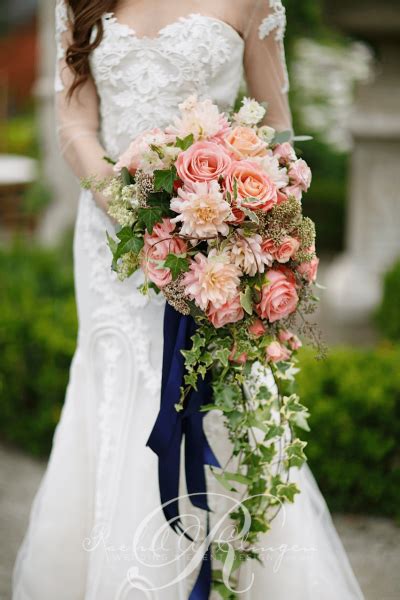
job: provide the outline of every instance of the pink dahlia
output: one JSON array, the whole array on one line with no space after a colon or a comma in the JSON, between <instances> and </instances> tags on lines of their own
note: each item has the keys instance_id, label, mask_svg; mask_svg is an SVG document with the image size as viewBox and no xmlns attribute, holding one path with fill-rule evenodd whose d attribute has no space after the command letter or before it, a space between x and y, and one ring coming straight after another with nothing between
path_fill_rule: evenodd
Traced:
<instances>
[{"instance_id":1,"label":"pink dahlia","mask_svg":"<svg viewBox=\"0 0 400 600\"><path fill-rule=\"evenodd\" d=\"M206 311L211 303L215 309L221 308L223 305L232 300L237 296L241 273L240 269L231 263L227 254L219 254L213 249L207 257L200 253L196 254L190 265L190 269L185 275L183 281L186 295L196 303L202 310Z\"/></svg>"}]
</instances>

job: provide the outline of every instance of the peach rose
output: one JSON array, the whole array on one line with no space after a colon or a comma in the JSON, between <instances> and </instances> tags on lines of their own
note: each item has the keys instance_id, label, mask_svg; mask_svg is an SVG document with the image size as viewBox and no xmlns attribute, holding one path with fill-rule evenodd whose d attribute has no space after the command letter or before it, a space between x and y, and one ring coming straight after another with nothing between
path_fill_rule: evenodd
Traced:
<instances>
[{"instance_id":1,"label":"peach rose","mask_svg":"<svg viewBox=\"0 0 400 600\"><path fill-rule=\"evenodd\" d=\"M273 341L267 346L266 351L266 357L268 361L276 363L282 361L287 360L291 357L291 351L277 341Z\"/></svg>"},{"instance_id":2,"label":"peach rose","mask_svg":"<svg viewBox=\"0 0 400 600\"><path fill-rule=\"evenodd\" d=\"M312 175L309 167L303 159L299 159L290 165L288 172L290 181L290 184L296 186L305 192L308 190L311 184Z\"/></svg>"},{"instance_id":3,"label":"peach rose","mask_svg":"<svg viewBox=\"0 0 400 600\"><path fill-rule=\"evenodd\" d=\"M266 330L265 326L261 320L262 319L255 319L248 328L249 333L255 337L258 338L265 334Z\"/></svg>"},{"instance_id":4,"label":"peach rose","mask_svg":"<svg viewBox=\"0 0 400 600\"><path fill-rule=\"evenodd\" d=\"M227 191L229 191L233 198L234 194L235 186L237 191L237 202L239 206L255 210L260 210L266 212L270 210L277 202L277 190L276 186L257 164L246 160L232 162L231 167L227 173L225 183Z\"/></svg>"},{"instance_id":5,"label":"peach rose","mask_svg":"<svg viewBox=\"0 0 400 600\"><path fill-rule=\"evenodd\" d=\"M214 305L210 304L207 314L209 319L215 328L220 328L224 326L229 323L234 323L243 319L244 315L244 311L241 305L239 295L232 300L217 308Z\"/></svg>"},{"instance_id":6,"label":"peach rose","mask_svg":"<svg viewBox=\"0 0 400 600\"><path fill-rule=\"evenodd\" d=\"M271 323L281 319L285 318L290 314L295 311L299 300L295 285L286 275L282 270L276 269L271 269L266 273L267 283L263 285L261 292L261 298L260 302L256 307L257 312L261 318L268 319Z\"/></svg>"},{"instance_id":7,"label":"peach rose","mask_svg":"<svg viewBox=\"0 0 400 600\"><path fill-rule=\"evenodd\" d=\"M186 243L182 239L172 237L171 234L175 229L175 225L168 218L164 218L162 222L155 225L152 234L146 233L144 237L144 243L142 265L143 270L151 281L160 288L164 287L172 281L172 276L169 268L159 268L159 261L165 260L169 253L183 254L187 249Z\"/></svg>"},{"instance_id":8,"label":"peach rose","mask_svg":"<svg viewBox=\"0 0 400 600\"><path fill-rule=\"evenodd\" d=\"M198 182L208 182L214 180L218 181L221 176L225 176L229 169L232 161L223 146L214 142L201 141L195 143L185 151L180 153L176 162L176 166L179 178L188 186Z\"/></svg>"},{"instance_id":9,"label":"peach rose","mask_svg":"<svg viewBox=\"0 0 400 600\"><path fill-rule=\"evenodd\" d=\"M237 126L225 137L225 144L227 148L236 159L241 159L258 156L265 156L267 153L267 144L257 136L256 132L249 127Z\"/></svg>"},{"instance_id":10,"label":"peach rose","mask_svg":"<svg viewBox=\"0 0 400 600\"><path fill-rule=\"evenodd\" d=\"M292 256L299 250L300 244L299 240L288 235L283 241L279 247L275 249L274 254L275 259L280 263L285 263L289 261Z\"/></svg>"}]
</instances>

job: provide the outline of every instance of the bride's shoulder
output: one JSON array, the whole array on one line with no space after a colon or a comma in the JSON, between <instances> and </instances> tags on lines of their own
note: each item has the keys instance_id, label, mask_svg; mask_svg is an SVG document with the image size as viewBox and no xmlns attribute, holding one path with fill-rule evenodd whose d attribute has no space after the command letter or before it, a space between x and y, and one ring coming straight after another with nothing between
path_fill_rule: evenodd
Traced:
<instances>
[{"instance_id":1,"label":"bride's shoulder","mask_svg":"<svg viewBox=\"0 0 400 600\"><path fill-rule=\"evenodd\" d=\"M235 0L229 4L232 11L233 8L237 18L237 22L240 23L240 29L244 34L253 28L257 29L260 36L268 34L268 29L277 27L278 21L282 21L285 17L285 9L282 0Z\"/></svg>"}]
</instances>

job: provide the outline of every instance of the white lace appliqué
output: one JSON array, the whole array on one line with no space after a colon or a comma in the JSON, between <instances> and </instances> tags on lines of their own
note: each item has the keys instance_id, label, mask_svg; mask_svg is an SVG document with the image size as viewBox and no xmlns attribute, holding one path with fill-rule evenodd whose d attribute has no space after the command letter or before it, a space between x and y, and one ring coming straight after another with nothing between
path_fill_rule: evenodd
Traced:
<instances>
[{"instance_id":1,"label":"white lace appliqu\u00e9","mask_svg":"<svg viewBox=\"0 0 400 600\"><path fill-rule=\"evenodd\" d=\"M197 14L183 17L161 29L155 37L139 37L132 28L118 21L111 12L103 16L104 36L101 44L94 51L91 57L91 67L101 99L102 140L108 152L113 156L117 155L135 135L148 128L166 126L175 117L178 104L194 92L199 97L212 96L214 82L220 81L229 104L233 104L241 79L241 55L244 46L233 30L226 24L216 19ZM221 99L217 97L213 101L221 104ZM121 110L124 116L121 120Z\"/></svg>"},{"instance_id":2,"label":"white lace appliqu\u00e9","mask_svg":"<svg viewBox=\"0 0 400 600\"><path fill-rule=\"evenodd\" d=\"M289 80L286 62L284 43L284 39L286 27L286 10L281 0L268 0L271 12L261 23L259 27L259 38L262 40L275 31L275 39L278 43L280 47L282 65L284 73L284 84L282 88L282 93L287 93L289 89Z\"/></svg>"}]
</instances>

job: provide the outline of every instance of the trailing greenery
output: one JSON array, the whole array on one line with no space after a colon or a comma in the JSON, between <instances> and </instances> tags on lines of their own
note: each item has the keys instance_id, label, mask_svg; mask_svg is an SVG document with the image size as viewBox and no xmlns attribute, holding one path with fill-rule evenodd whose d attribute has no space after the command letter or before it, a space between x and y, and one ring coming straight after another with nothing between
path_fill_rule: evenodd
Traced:
<instances>
[{"instance_id":1,"label":"trailing greenery","mask_svg":"<svg viewBox=\"0 0 400 600\"><path fill-rule=\"evenodd\" d=\"M400 483L400 454L398 448L400 431L400 347L386 344L376 349L358 350L347 348L332 349L325 361L316 361L313 352L302 351L300 355L301 372L297 376L299 394L311 412L310 424L311 432L305 435L308 441L306 452L312 469L331 509L339 511L368 512L389 515L399 515L398 494ZM46 455L50 448L53 432L60 414L76 339L76 322L70 253L63 246L56 251L42 250L17 244L12 249L0 250L1 293L0 298L0 436L35 455Z\"/></svg>"},{"instance_id":2,"label":"trailing greenery","mask_svg":"<svg viewBox=\"0 0 400 600\"><path fill-rule=\"evenodd\" d=\"M371 513L400 517L398 494L400 487L400 346L383 345L375 349L366 350L345 348L334 348L324 362L314 360L312 352L303 351L300 358L301 370L297 377L299 394L311 412L310 421L311 432L303 437L308 438L307 454L311 468L332 510L337 511Z\"/></svg>"},{"instance_id":3,"label":"trailing greenery","mask_svg":"<svg viewBox=\"0 0 400 600\"><path fill-rule=\"evenodd\" d=\"M398 259L385 275L383 283L383 294L381 302L376 313L376 321L383 335L387 338L394 341L400 341L400 313L399 309L400 291L400 261Z\"/></svg>"}]
</instances>

